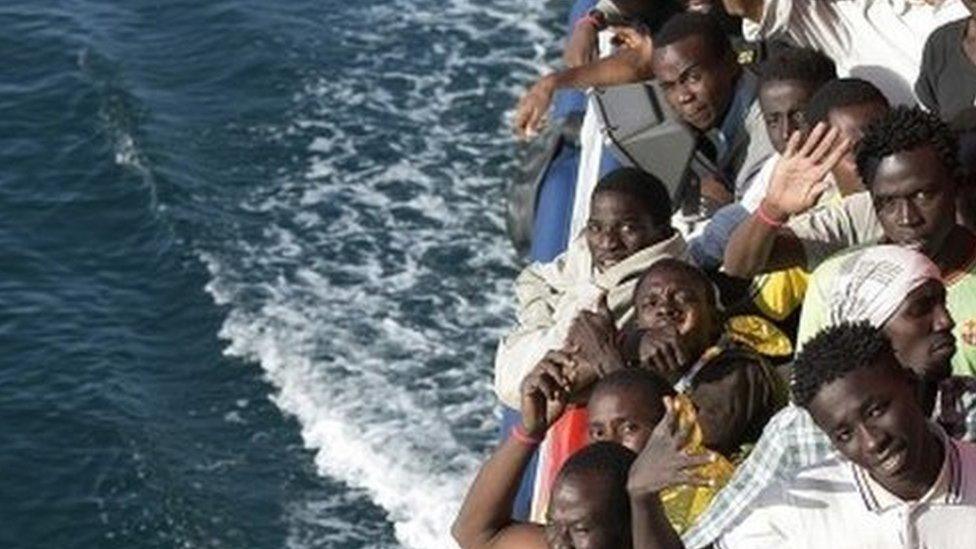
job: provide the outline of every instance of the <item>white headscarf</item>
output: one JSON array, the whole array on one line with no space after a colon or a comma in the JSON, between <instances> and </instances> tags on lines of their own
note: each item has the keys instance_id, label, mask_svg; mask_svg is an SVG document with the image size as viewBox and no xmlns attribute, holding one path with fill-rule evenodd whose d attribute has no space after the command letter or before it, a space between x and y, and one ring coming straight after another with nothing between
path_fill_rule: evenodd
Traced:
<instances>
[{"instance_id":1,"label":"white headscarf","mask_svg":"<svg viewBox=\"0 0 976 549\"><path fill-rule=\"evenodd\" d=\"M874 326L880 328L889 320L909 293L931 279L941 280L940 273L936 265L924 255L914 250L894 245L877 245L858 250L843 259L827 297L828 320L832 326L845 321L868 321Z\"/></svg>"}]
</instances>

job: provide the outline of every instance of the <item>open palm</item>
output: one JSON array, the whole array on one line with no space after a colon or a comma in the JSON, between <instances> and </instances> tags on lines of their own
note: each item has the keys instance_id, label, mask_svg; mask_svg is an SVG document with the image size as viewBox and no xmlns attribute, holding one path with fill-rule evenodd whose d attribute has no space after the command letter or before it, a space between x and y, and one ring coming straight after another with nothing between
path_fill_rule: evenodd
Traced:
<instances>
[{"instance_id":1,"label":"open palm","mask_svg":"<svg viewBox=\"0 0 976 549\"><path fill-rule=\"evenodd\" d=\"M832 128L820 122L803 141L799 132L795 132L788 141L786 149L774 168L769 187L763 206L773 215L784 218L807 210L813 206L829 185L825 178L850 148L850 140L841 136L837 128Z\"/></svg>"}]
</instances>

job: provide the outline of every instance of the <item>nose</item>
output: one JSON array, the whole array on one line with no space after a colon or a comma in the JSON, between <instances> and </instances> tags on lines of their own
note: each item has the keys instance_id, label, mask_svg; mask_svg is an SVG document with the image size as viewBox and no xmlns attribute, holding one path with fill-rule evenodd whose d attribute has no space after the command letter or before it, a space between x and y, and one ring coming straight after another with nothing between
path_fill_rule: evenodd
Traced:
<instances>
[{"instance_id":1,"label":"nose","mask_svg":"<svg viewBox=\"0 0 976 549\"><path fill-rule=\"evenodd\" d=\"M933 331L937 332L944 331L950 331L955 328L955 323L951 315L944 304L940 304L936 306L933 318Z\"/></svg>"},{"instance_id":2,"label":"nose","mask_svg":"<svg viewBox=\"0 0 976 549\"><path fill-rule=\"evenodd\" d=\"M677 87L677 98L679 103L684 104L690 102L694 99L694 95L687 86L679 84Z\"/></svg>"},{"instance_id":3,"label":"nose","mask_svg":"<svg viewBox=\"0 0 976 549\"><path fill-rule=\"evenodd\" d=\"M673 299L670 295L662 296L657 308L655 310L656 317L672 319L678 317L679 311Z\"/></svg>"},{"instance_id":4,"label":"nose","mask_svg":"<svg viewBox=\"0 0 976 549\"><path fill-rule=\"evenodd\" d=\"M620 445L623 445L624 436L621 427L614 427L613 429L609 430L606 436L606 440L613 442Z\"/></svg>"},{"instance_id":5,"label":"nose","mask_svg":"<svg viewBox=\"0 0 976 549\"><path fill-rule=\"evenodd\" d=\"M897 221L900 225L910 227L915 226L921 223L921 217L911 200L903 199L898 201Z\"/></svg>"},{"instance_id":6,"label":"nose","mask_svg":"<svg viewBox=\"0 0 976 549\"><path fill-rule=\"evenodd\" d=\"M621 246L621 242L619 236L616 231L610 230L599 231L596 241L596 245L601 249L608 250L613 250Z\"/></svg>"},{"instance_id":7,"label":"nose","mask_svg":"<svg viewBox=\"0 0 976 549\"><path fill-rule=\"evenodd\" d=\"M786 143L792 133L797 128L793 125L788 123L783 123L778 125L777 129L775 131L776 133L773 137L781 143Z\"/></svg>"},{"instance_id":8,"label":"nose","mask_svg":"<svg viewBox=\"0 0 976 549\"><path fill-rule=\"evenodd\" d=\"M866 425L861 424L858 428L858 434L863 450L870 455L876 455L882 452L886 449L888 441L888 437L883 433Z\"/></svg>"}]
</instances>

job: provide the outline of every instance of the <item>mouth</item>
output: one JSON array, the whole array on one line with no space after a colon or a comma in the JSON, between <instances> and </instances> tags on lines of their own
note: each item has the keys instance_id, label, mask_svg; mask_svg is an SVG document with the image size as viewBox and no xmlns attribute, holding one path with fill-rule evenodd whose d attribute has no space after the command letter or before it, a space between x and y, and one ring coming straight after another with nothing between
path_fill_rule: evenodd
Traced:
<instances>
[{"instance_id":1,"label":"mouth","mask_svg":"<svg viewBox=\"0 0 976 549\"><path fill-rule=\"evenodd\" d=\"M956 352L956 342L954 337L949 334L941 334L934 342L930 349L932 355L941 357L944 356L946 357L951 356Z\"/></svg>"},{"instance_id":2,"label":"mouth","mask_svg":"<svg viewBox=\"0 0 976 549\"><path fill-rule=\"evenodd\" d=\"M601 267L610 267L620 262L626 258L626 254L620 253L609 253L605 254L602 254L595 257L596 263Z\"/></svg>"},{"instance_id":3,"label":"mouth","mask_svg":"<svg viewBox=\"0 0 976 549\"><path fill-rule=\"evenodd\" d=\"M896 241L899 246L910 249L917 252L924 253L927 243L923 236L913 234L899 239Z\"/></svg>"},{"instance_id":4,"label":"mouth","mask_svg":"<svg viewBox=\"0 0 976 549\"><path fill-rule=\"evenodd\" d=\"M876 464L875 468L886 476L892 476L896 475L903 470L907 462L907 448L901 447L887 451L884 455Z\"/></svg>"},{"instance_id":5,"label":"mouth","mask_svg":"<svg viewBox=\"0 0 976 549\"><path fill-rule=\"evenodd\" d=\"M708 125L706 124L709 120L709 110L704 106L700 106L686 111L685 117L688 122L694 126L701 128Z\"/></svg>"},{"instance_id":6,"label":"mouth","mask_svg":"<svg viewBox=\"0 0 976 549\"><path fill-rule=\"evenodd\" d=\"M702 0L691 0L687 2L687 10L699 12L703 13L707 13L711 12L713 7L711 2L706 1Z\"/></svg>"},{"instance_id":7,"label":"mouth","mask_svg":"<svg viewBox=\"0 0 976 549\"><path fill-rule=\"evenodd\" d=\"M661 330L672 329L680 335L682 332L682 325L684 321L683 317L664 316L662 317L659 316L649 324L646 328L654 330Z\"/></svg>"}]
</instances>

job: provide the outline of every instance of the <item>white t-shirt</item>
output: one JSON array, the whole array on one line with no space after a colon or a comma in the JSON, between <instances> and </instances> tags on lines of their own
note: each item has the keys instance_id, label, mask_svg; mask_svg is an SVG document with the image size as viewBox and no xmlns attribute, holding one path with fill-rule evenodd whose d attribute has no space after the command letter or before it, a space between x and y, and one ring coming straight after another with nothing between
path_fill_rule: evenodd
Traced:
<instances>
[{"instance_id":1,"label":"white t-shirt","mask_svg":"<svg viewBox=\"0 0 976 549\"><path fill-rule=\"evenodd\" d=\"M781 155L777 153L769 157L764 163L750 185L741 198L740 203L749 213L754 213L765 196L769 186L773 171Z\"/></svg>"},{"instance_id":2,"label":"white t-shirt","mask_svg":"<svg viewBox=\"0 0 976 549\"><path fill-rule=\"evenodd\" d=\"M839 458L800 471L792 481L770 485L751 506L751 512L715 543L721 549L791 548L828 549L886 549L907 548L952 549L976 547L976 446L970 443L948 440L946 444L946 456L939 478L927 494L917 501L905 502L890 494L869 478L864 470Z\"/></svg>"},{"instance_id":3,"label":"white t-shirt","mask_svg":"<svg viewBox=\"0 0 976 549\"><path fill-rule=\"evenodd\" d=\"M944 0L933 5L923 0L765 0L762 18L758 24L746 19L743 24L744 35L749 41L783 34L799 46L815 48L834 59L841 76L859 77L874 83L893 104L915 104L914 84L919 73L924 45L930 33L943 24L972 15L959 0Z\"/></svg>"},{"instance_id":4,"label":"white t-shirt","mask_svg":"<svg viewBox=\"0 0 976 549\"><path fill-rule=\"evenodd\" d=\"M872 199L869 191L862 191L844 197L838 201L829 201L790 219L786 225L802 243L807 260L806 269L812 271L831 255L855 245L877 242L884 237L884 231L876 215Z\"/></svg>"}]
</instances>

